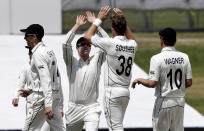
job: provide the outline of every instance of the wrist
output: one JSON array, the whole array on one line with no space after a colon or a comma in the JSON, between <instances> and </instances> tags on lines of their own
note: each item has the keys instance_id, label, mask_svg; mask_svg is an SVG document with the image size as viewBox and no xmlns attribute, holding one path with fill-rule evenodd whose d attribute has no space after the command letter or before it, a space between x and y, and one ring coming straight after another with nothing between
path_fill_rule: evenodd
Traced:
<instances>
[{"instance_id":1,"label":"wrist","mask_svg":"<svg viewBox=\"0 0 204 131\"><path fill-rule=\"evenodd\" d=\"M81 25L76 23L75 26L77 27L81 27L79 26Z\"/></svg>"},{"instance_id":2,"label":"wrist","mask_svg":"<svg viewBox=\"0 0 204 131\"><path fill-rule=\"evenodd\" d=\"M98 18L96 19L94 19L96 20L92 23L97 26L97 27L100 26L101 22L102 24L102 20Z\"/></svg>"}]
</instances>

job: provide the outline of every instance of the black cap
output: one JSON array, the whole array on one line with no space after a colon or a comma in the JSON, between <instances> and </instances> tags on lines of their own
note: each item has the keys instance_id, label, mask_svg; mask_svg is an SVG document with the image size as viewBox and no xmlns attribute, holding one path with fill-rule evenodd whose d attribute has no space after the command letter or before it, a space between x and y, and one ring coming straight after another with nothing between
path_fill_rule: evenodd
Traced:
<instances>
[{"instance_id":1,"label":"black cap","mask_svg":"<svg viewBox=\"0 0 204 131\"><path fill-rule=\"evenodd\" d=\"M41 25L37 24L33 24L29 26L25 29L20 29L21 32L25 32L25 34L27 34L30 35L28 34L33 35L37 35L37 37L42 38L44 35L44 29Z\"/></svg>"},{"instance_id":2,"label":"black cap","mask_svg":"<svg viewBox=\"0 0 204 131\"><path fill-rule=\"evenodd\" d=\"M26 47L29 51L29 54L32 54L32 47L29 46L25 46L25 49Z\"/></svg>"},{"instance_id":3,"label":"black cap","mask_svg":"<svg viewBox=\"0 0 204 131\"><path fill-rule=\"evenodd\" d=\"M162 36L165 43L173 44L174 45L176 41L176 32L173 28L169 27L162 29L159 33L160 36Z\"/></svg>"},{"instance_id":4,"label":"black cap","mask_svg":"<svg viewBox=\"0 0 204 131\"><path fill-rule=\"evenodd\" d=\"M86 38L82 37L78 39L76 45L76 47L79 47L81 43L82 42L86 41L87 43L88 41Z\"/></svg>"}]
</instances>

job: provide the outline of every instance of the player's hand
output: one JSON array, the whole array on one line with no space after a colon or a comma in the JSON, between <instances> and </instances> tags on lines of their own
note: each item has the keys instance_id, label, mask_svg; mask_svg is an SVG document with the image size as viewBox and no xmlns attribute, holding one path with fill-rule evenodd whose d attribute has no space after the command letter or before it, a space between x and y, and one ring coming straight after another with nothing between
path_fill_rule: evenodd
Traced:
<instances>
[{"instance_id":1,"label":"player's hand","mask_svg":"<svg viewBox=\"0 0 204 131\"><path fill-rule=\"evenodd\" d=\"M95 14L89 11L87 11L86 14L87 16L86 17L88 21L88 22L92 24L95 20L96 19Z\"/></svg>"},{"instance_id":2,"label":"player's hand","mask_svg":"<svg viewBox=\"0 0 204 131\"><path fill-rule=\"evenodd\" d=\"M51 120L54 116L52 109L52 107L46 107L45 109L45 113L48 119Z\"/></svg>"},{"instance_id":3,"label":"player's hand","mask_svg":"<svg viewBox=\"0 0 204 131\"><path fill-rule=\"evenodd\" d=\"M61 112L61 116L63 117L64 116L64 112Z\"/></svg>"},{"instance_id":4,"label":"player's hand","mask_svg":"<svg viewBox=\"0 0 204 131\"><path fill-rule=\"evenodd\" d=\"M16 107L18 106L19 99L18 98L14 98L12 101L13 106Z\"/></svg>"},{"instance_id":5,"label":"player's hand","mask_svg":"<svg viewBox=\"0 0 204 131\"><path fill-rule=\"evenodd\" d=\"M18 91L20 91L20 96L24 97L28 97L26 96L30 95L29 91L26 90L22 88Z\"/></svg>"},{"instance_id":6,"label":"player's hand","mask_svg":"<svg viewBox=\"0 0 204 131\"><path fill-rule=\"evenodd\" d=\"M136 84L139 84L139 80L137 79L135 79L132 83L132 88L134 89Z\"/></svg>"},{"instance_id":7,"label":"player's hand","mask_svg":"<svg viewBox=\"0 0 204 131\"><path fill-rule=\"evenodd\" d=\"M82 15L79 15L78 17L77 15L76 24L79 26L86 24L86 17Z\"/></svg>"},{"instance_id":8,"label":"player's hand","mask_svg":"<svg viewBox=\"0 0 204 131\"><path fill-rule=\"evenodd\" d=\"M117 15L122 16L123 16L123 12L119 9L118 8L114 8L113 10Z\"/></svg>"},{"instance_id":9,"label":"player's hand","mask_svg":"<svg viewBox=\"0 0 204 131\"><path fill-rule=\"evenodd\" d=\"M109 13L111 9L109 6L104 6L106 7L102 7L98 15L98 18L103 21L108 18Z\"/></svg>"}]
</instances>

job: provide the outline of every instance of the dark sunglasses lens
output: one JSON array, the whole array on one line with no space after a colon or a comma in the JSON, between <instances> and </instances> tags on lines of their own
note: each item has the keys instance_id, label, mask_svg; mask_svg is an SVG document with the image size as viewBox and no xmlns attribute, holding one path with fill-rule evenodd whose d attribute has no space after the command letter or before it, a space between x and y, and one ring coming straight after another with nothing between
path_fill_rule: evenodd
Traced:
<instances>
[{"instance_id":1,"label":"dark sunglasses lens","mask_svg":"<svg viewBox=\"0 0 204 131\"><path fill-rule=\"evenodd\" d=\"M90 43L86 42L83 42L79 45L84 46L85 46L85 45L90 47L91 46Z\"/></svg>"},{"instance_id":2,"label":"dark sunglasses lens","mask_svg":"<svg viewBox=\"0 0 204 131\"><path fill-rule=\"evenodd\" d=\"M35 34L25 34L25 37L37 35Z\"/></svg>"}]
</instances>

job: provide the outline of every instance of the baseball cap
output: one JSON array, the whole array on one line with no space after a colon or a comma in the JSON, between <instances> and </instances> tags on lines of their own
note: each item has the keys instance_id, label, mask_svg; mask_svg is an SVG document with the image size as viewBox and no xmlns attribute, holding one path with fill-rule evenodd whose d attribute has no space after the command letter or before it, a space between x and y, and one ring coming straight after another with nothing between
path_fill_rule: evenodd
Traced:
<instances>
[{"instance_id":1,"label":"baseball cap","mask_svg":"<svg viewBox=\"0 0 204 131\"><path fill-rule=\"evenodd\" d=\"M86 42L87 45L88 43L89 47L91 45L87 39L83 37L82 37L78 39L76 45L76 47L79 47L82 43Z\"/></svg>"},{"instance_id":2,"label":"baseball cap","mask_svg":"<svg viewBox=\"0 0 204 131\"><path fill-rule=\"evenodd\" d=\"M165 42L174 43L176 42L176 32L173 28L169 27L165 28L159 31L159 35L163 37L163 39Z\"/></svg>"},{"instance_id":3,"label":"baseball cap","mask_svg":"<svg viewBox=\"0 0 204 131\"><path fill-rule=\"evenodd\" d=\"M20 29L20 31L25 33L25 35L36 35L40 38L42 38L44 35L44 28L39 24L33 24L29 26L25 29Z\"/></svg>"}]
</instances>

